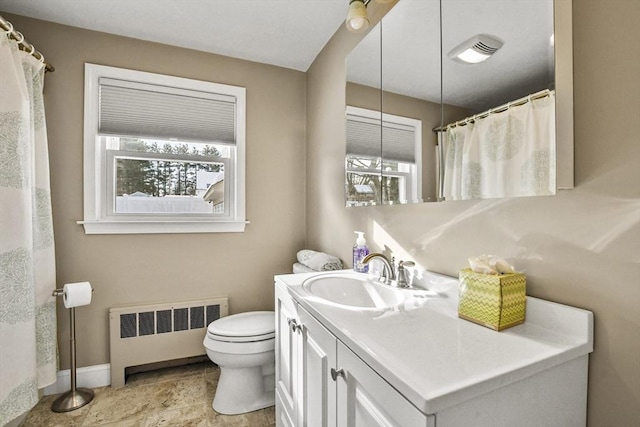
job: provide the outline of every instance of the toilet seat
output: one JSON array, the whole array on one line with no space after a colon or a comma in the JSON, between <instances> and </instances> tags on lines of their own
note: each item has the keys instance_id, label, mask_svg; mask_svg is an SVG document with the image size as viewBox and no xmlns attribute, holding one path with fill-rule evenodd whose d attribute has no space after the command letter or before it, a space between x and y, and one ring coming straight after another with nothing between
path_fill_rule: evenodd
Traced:
<instances>
[{"instance_id":1,"label":"toilet seat","mask_svg":"<svg viewBox=\"0 0 640 427\"><path fill-rule=\"evenodd\" d=\"M207 332L207 336L210 340L225 342L252 342L263 341L275 338L275 313L272 311L258 311L237 314L221 318L208 325Z\"/></svg>"}]
</instances>

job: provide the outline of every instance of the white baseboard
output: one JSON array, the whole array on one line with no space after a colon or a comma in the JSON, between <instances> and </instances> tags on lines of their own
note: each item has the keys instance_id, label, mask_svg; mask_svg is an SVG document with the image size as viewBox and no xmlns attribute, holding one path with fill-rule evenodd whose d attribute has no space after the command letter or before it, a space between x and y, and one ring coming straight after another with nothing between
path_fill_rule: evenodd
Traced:
<instances>
[{"instance_id":1,"label":"white baseboard","mask_svg":"<svg viewBox=\"0 0 640 427\"><path fill-rule=\"evenodd\" d=\"M110 385L111 380L110 371L110 364L104 364L100 365L97 365L79 368L76 371L76 383L77 387L93 388L106 386ZM43 393L45 395L59 394L70 390L70 369L59 371L58 370L56 382L44 388Z\"/></svg>"}]
</instances>

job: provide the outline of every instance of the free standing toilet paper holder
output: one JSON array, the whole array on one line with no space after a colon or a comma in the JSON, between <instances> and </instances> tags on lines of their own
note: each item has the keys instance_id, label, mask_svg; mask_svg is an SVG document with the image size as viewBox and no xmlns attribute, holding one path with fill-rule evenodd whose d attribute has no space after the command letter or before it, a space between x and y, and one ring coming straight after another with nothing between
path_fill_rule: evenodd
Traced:
<instances>
[{"instance_id":1,"label":"free standing toilet paper holder","mask_svg":"<svg viewBox=\"0 0 640 427\"><path fill-rule=\"evenodd\" d=\"M71 360L70 371L71 389L60 396L52 403L52 412L69 412L80 408L86 405L92 401L94 397L94 392L90 389L76 387L76 355L75 332L75 307L70 307L70 348ZM64 289L55 289L51 296L59 297L64 295Z\"/></svg>"}]
</instances>

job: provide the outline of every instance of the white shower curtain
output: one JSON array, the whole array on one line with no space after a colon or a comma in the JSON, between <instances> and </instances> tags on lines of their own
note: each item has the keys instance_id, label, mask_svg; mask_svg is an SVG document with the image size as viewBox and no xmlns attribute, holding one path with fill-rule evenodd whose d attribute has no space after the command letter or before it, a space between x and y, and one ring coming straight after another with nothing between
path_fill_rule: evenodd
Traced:
<instances>
[{"instance_id":1,"label":"white shower curtain","mask_svg":"<svg viewBox=\"0 0 640 427\"><path fill-rule=\"evenodd\" d=\"M531 100L522 105L512 106L501 113L492 113L485 117L463 126L450 127L442 134L444 175L443 180L443 195L445 200L454 200L477 199L556 194L555 123L555 93L550 91L549 96Z\"/></svg>"},{"instance_id":2,"label":"white shower curtain","mask_svg":"<svg viewBox=\"0 0 640 427\"><path fill-rule=\"evenodd\" d=\"M43 98L44 65L29 54L18 50L17 44L0 31L0 425L4 425L33 407L38 402L38 389L56 381L56 311L55 301L51 294L55 286L55 260L50 195L48 153Z\"/></svg>"}]
</instances>

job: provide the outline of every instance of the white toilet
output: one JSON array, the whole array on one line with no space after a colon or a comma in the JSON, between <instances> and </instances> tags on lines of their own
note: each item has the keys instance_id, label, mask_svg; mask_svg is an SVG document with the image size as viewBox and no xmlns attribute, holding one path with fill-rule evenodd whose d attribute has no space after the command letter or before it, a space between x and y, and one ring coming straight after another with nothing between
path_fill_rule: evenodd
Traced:
<instances>
[{"instance_id":1,"label":"white toilet","mask_svg":"<svg viewBox=\"0 0 640 427\"><path fill-rule=\"evenodd\" d=\"M229 415L249 412L275 405L275 311L256 311L237 314L221 318L209 324L206 336L203 343L209 358L220 367L220 376L212 406L216 412Z\"/></svg>"}]
</instances>

